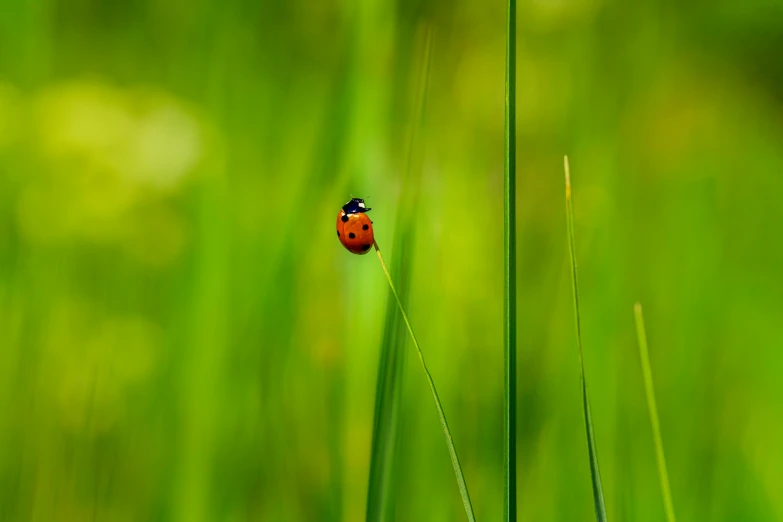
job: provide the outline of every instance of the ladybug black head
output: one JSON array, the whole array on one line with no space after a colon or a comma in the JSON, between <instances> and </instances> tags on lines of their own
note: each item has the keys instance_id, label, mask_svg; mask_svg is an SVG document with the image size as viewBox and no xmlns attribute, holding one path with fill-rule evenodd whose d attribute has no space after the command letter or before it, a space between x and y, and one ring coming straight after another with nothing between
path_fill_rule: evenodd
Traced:
<instances>
[{"instance_id":1,"label":"ladybug black head","mask_svg":"<svg viewBox=\"0 0 783 522\"><path fill-rule=\"evenodd\" d=\"M371 210L371 208L365 207L364 200L359 198L353 198L342 207L343 211L347 214L363 213Z\"/></svg>"}]
</instances>

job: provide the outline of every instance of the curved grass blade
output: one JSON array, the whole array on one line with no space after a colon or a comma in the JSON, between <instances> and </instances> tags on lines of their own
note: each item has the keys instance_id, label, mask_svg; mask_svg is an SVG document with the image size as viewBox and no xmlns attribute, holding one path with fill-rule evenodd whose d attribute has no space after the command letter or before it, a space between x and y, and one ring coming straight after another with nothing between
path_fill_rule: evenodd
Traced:
<instances>
[{"instance_id":1,"label":"curved grass blade","mask_svg":"<svg viewBox=\"0 0 783 522\"><path fill-rule=\"evenodd\" d=\"M393 505L391 501L394 491L396 464L395 455L398 447L400 431L400 407L405 351L404 325L395 303L394 297L390 294L388 300L377 378L372 442L367 497L366 522L381 522L392 519ZM395 271L399 276L401 281L405 281L405 275L409 270L410 260L406 250L406 259L399 259L395 266ZM407 293L403 287L403 296Z\"/></svg>"},{"instance_id":2,"label":"curved grass blade","mask_svg":"<svg viewBox=\"0 0 783 522\"><path fill-rule=\"evenodd\" d=\"M398 295L389 272L377 243L378 242L374 242L374 247L393 294L397 302L399 309L417 352L418 356L427 379L433 397L452 463L465 510L469 521L475 522L475 518L466 483L453 440L434 382L425 362L422 351L413 331Z\"/></svg>"},{"instance_id":3,"label":"curved grass blade","mask_svg":"<svg viewBox=\"0 0 783 522\"><path fill-rule=\"evenodd\" d=\"M505 105L505 152L504 185L504 351L504 521L509 522L516 522L516 372L516 223L515 219L516 167L516 105L515 101L516 83L516 0L507 0L506 58Z\"/></svg>"},{"instance_id":4,"label":"curved grass blade","mask_svg":"<svg viewBox=\"0 0 783 522\"><path fill-rule=\"evenodd\" d=\"M395 458L399 441L400 429L400 406L405 354L405 326L396 304L396 297L391 292L388 297L387 309L380 355L376 388L374 420L366 510L366 522L383 522L394 518L394 504L392 500L395 492L397 459ZM392 263L404 303L407 293L407 284L412 258L412 249L402 246L414 244L414 230L421 174L421 169L414 165L414 154L419 131L423 125L425 104L428 86L432 36L432 29L427 26L418 79L418 88L408 145L406 166L395 228L394 251L398 253Z\"/></svg>"},{"instance_id":5,"label":"curved grass blade","mask_svg":"<svg viewBox=\"0 0 783 522\"><path fill-rule=\"evenodd\" d=\"M599 522L603 522L607 520L597 452L596 448L585 375L581 331L577 270L575 251L573 209L569 165L567 156L564 156L564 162L566 189L566 209L570 260L572 275L572 283L577 339L580 363L582 399L587 441L594 502L596 518Z\"/></svg>"},{"instance_id":6,"label":"curved grass blade","mask_svg":"<svg viewBox=\"0 0 783 522\"><path fill-rule=\"evenodd\" d=\"M668 475L663 446L658 415L652 374L642 308L641 303L636 303L634 307L635 319L640 356L650 419L652 428L659 474L664 505L668 522L676 522L669 483Z\"/></svg>"}]
</instances>

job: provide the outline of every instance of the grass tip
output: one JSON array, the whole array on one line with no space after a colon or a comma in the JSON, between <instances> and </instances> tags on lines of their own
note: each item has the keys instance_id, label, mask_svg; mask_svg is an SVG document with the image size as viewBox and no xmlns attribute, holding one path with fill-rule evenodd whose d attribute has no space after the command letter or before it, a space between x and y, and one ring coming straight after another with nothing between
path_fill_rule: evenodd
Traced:
<instances>
[{"instance_id":1,"label":"grass tip","mask_svg":"<svg viewBox=\"0 0 783 522\"><path fill-rule=\"evenodd\" d=\"M652 372L649 356L649 352L641 303L637 302L634 306L638 343L643 377L648 406L648 411L650 419L654 442L660 482L667 522L676 522L664 450L656 401Z\"/></svg>"}]
</instances>

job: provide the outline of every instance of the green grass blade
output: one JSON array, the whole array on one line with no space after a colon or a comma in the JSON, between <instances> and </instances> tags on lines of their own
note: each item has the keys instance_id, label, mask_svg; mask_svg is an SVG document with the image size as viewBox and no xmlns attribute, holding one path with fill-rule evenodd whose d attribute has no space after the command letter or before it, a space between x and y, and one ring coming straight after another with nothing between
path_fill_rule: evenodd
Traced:
<instances>
[{"instance_id":1,"label":"green grass blade","mask_svg":"<svg viewBox=\"0 0 783 522\"><path fill-rule=\"evenodd\" d=\"M400 429L400 406L406 342L405 325L399 312L395 294L389 293L386 316L380 354L376 389L373 431L366 509L366 522L381 522L393 519L393 501L396 478L396 454L398 446ZM407 152L406 166L396 221L393 251L398 253L391 264L401 291L401 301L405 303L413 250L408 246L414 244L414 236L421 169L413 164L418 132L423 125L425 104L428 85L432 35L432 29L427 27L418 79L417 97L414 103L414 111Z\"/></svg>"},{"instance_id":2,"label":"green grass blade","mask_svg":"<svg viewBox=\"0 0 783 522\"><path fill-rule=\"evenodd\" d=\"M641 303L635 303L634 310L638 341L643 376L654 440L660 481L666 514L668 522L676 522L670 488L657 410L653 380L649 356L647 340Z\"/></svg>"},{"instance_id":3,"label":"green grass blade","mask_svg":"<svg viewBox=\"0 0 783 522\"><path fill-rule=\"evenodd\" d=\"M366 511L366 521L371 522L387 521L387 515L392 506L390 501L393 494L394 470L395 454L398 446L400 429L399 416L404 360L404 324L396 306L394 297L390 294L387 309L380 354L376 387L375 406ZM397 263L396 270L403 278L410 263L408 258Z\"/></svg>"},{"instance_id":4,"label":"green grass blade","mask_svg":"<svg viewBox=\"0 0 783 522\"><path fill-rule=\"evenodd\" d=\"M570 260L572 275L572 283L577 339L580 363L582 398L591 476L596 519L600 522L607 520L594 433L593 428L586 382L581 333L577 268L575 250L573 209L569 165L567 155L564 159L566 189L566 209Z\"/></svg>"},{"instance_id":5,"label":"green grass blade","mask_svg":"<svg viewBox=\"0 0 783 522\"><path fill-rule=\"evenodd\" d=\"M516 222L515 218L516 166L516 105L515 101L516 79L516 0L507 0L506 55L505 110L504 222L504 414L504 521L509 522L516 522L516 342Z\"/></svg>"},{"instance_id":6,"label":"green grass blade","mask_svg":"<svg viewBox=\"0 0 783 522\"><path fill-rule=\"evenodd\" d=\"M452 463L465 510L469 521L475 522L475 518L466 483L453 440L453 438L446 419L444 411L435 386L434 381L427 367L420 347L398 295L387 267L384 261L380 250L376 242L374 246L384 272L398 305L399 309L417 352L420 361L428 382L435 404Z\"/></svg>"}]
</instances>

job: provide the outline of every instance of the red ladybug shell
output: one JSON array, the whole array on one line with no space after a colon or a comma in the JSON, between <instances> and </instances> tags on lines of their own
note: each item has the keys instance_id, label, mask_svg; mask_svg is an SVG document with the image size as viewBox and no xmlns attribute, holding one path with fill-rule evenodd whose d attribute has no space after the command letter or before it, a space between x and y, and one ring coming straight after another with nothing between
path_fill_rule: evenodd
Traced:
<instances>
[{"instance_id":1,"label":"red ladybug shell","mask_svg":"<svg viewBox=\"0 0 783 522\"><path fill-rule=\"evenodd\" d=\"M354 198L338 212L336 225L338 238L344 247L351 252L355 254L362 255L369 252L374 243L374 235L372 222L365 212L370 209L365 209L362 203L361 207L356 206L356 202L362 201Z\"/></svg>"}]
</instances>

